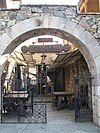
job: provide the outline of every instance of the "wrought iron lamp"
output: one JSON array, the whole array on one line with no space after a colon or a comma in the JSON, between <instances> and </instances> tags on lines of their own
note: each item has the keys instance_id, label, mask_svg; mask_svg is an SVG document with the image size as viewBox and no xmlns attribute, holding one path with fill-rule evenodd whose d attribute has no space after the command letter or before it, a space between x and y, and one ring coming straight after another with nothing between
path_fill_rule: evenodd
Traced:
<instances>
[{"instance_id":1,"label":"wrought iron lamp","mask_svg":"<svg viewBox=\"0 0 100 133\"><path fill-rule=\"evenodd\" d=\"M47 56L48 55L42 54L41 56L43 61L44 60L45 60Z\"/></svg>"}]
</instances>

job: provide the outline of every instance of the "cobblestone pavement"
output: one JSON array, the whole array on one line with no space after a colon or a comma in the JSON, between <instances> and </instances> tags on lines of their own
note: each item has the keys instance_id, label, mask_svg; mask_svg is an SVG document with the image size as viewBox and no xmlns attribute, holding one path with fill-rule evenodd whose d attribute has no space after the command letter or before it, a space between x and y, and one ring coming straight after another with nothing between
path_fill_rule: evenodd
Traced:
<instances>
[{"instance_id":1,"label":"cobblestone pavement","mask_svg":"<svg viewBox=\"0 0 100 133\"><path fill-rule=\"evenodd\" d=\"M47 110L48 119L47 124L35 124L37 123L33 124L0 124L0 133L100 133L100 128L99 128L96 126L91 122L87 122L75 123L74 118L74 111L66 110L56 111L52 111L52 109L50 105L47 107L48 111Z\"/></svg>"}]
</instances>

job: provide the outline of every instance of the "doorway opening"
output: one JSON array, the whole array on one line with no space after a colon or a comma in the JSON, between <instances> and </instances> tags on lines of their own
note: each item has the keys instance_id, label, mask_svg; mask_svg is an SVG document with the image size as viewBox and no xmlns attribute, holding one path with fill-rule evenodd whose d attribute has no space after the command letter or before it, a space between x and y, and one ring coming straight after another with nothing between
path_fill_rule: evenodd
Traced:
<instances>
[{"instance_id":1,"label":"doorway opening","mask_svg":"<svg viewBox=\"0 0 100 133\"><path fill-rule=\"evenodd\" d=\"M47 37L43 36L39 36L34 39L33 38L21 44L11 53L7 63L5 66L5 70L2 76L1 83L2 81L2 123L24 123L28 122L32 123L47 123L50 116L48 117L47 113L50 108L54 111L60 112L63 111L67 112L68 111L72 111L75 115L75 121L86 120L92 120L92 104L91 96L92 98L91 89L91 75L89 74L89 70L86 62L83 56L79 50L71 43L58 37L52 36Z\"/></svg>"}]
</instances>

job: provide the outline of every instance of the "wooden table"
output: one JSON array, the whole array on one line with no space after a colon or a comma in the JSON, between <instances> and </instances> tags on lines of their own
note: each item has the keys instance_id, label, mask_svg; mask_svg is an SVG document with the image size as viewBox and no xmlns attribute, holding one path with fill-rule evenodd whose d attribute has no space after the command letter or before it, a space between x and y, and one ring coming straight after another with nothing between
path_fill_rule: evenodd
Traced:
<instances>
[{"instance_id":1,"label":"wooden table","mask_svg":"<svg viewBox=\"0 0 100 133\"><path fill-rule=\"evenodd\" d=\"M70 107L68 108L71 108L72 99L72 95L73 96L75 95L72 93L68 93L64 91L62 92L53 92L52 96L52 100L53 110L55 105L55 103L59 111L62 107L61 108L62 105L62 99L65 99L66 104Z\"/></svg>"},{"instance_id":2,"label":"wooden table","mask_svg":"<svg viewBox=\"0 0 100 133\"><path fill-rule=\"evenodd\" d=\"M53 95L58 96L70 96L75 95L73 93L61 92L53 92Z\"/></svg>"},{"instance_id":3,"label":"wooden table","mask_svg":"<svg viewBox=\"0 0 100 133\"><path fill-rule=\"evenodd\" d=\"M11 91L10 94L27 94L27 91Z\"/></svg>"}]
</instances>

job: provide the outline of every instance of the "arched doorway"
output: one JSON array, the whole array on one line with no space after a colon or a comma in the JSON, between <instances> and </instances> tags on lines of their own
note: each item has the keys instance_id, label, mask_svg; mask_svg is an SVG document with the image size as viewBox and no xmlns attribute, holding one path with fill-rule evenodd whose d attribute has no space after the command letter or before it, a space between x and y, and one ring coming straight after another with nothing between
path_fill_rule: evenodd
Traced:
<instances>
[{"instance_id":1,"label":"arched doorway","mask_svg":"<svg viewBox=\"0 0 100 133\"><path fill-rule=\"evenodd\" d=\"M31 18L33 19L28 19L24 21L20 22L12 27L13 28L8 29L6 33L5 33L0 37L1 49L1 54L11 53L14 48L24 41L32 37L45 34L52 35L60 37L64 39L64 38L73 43L77 47L84 57L88 65L89 69L89 70L94 77L95 77L94 87L93 89L95 90L97 84L97 88L99 88L99 84L98 84L97 80L99 77L99 66L98 62L99 56L99 45L98 43L90 33L84 29L78 24L73 22L68 19L58 18L59 17L54 17L47 15L42 15L41 17ZM95 111L94 113L94 122L96 118L96 120L99 121L99 117L98 119ZM96 96L99 101L98 93ZM98 107L98 105L92 107L94 107L94 108ZM6 41L5 39L6 37ZM95 45L95 49L94 47Z\"/></svg>"}]
</instances>

